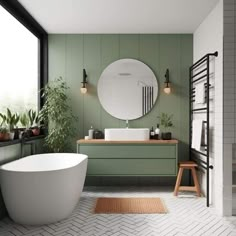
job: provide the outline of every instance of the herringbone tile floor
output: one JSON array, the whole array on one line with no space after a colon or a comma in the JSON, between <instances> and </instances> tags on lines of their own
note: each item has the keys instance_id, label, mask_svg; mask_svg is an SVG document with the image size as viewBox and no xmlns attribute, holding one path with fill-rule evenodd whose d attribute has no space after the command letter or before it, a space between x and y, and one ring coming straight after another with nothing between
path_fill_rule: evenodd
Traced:
<instances>
[{"instance_id":1,"label":"herringbone tile floor","mask_svg":"<svg viewBox=\"0 0 236 236\"><path fill-rule=\"evenodd\" d=\"M213 208L205 208L205 198L198 198L193 195L181 195L177 198L173 196L171 189L167 188L161 188L128 187L124 188L110 187L91 187L85 189L83 193L77 208L73 213L70 218L57 223L38 227L27 226L15 224L8 218L3 219L0 223L0 235L5 236L84 236L170 236L174 235L179 236L196 236L200 235L207 236L227 235L236 236L236 217L224 218L217 215ZM109 214L111 215L101 214L97 215L92 213L95 203L96 197L112 197L161 197L164 201L169 211L168 214Z\"/></svg>"}]
</instances>

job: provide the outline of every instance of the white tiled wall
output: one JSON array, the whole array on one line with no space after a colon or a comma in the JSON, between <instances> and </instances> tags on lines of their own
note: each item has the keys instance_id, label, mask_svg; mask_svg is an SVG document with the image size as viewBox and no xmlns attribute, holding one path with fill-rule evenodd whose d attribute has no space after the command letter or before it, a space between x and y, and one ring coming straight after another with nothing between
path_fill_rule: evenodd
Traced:
<instances>
[{"instance_id":1,"label":"white tiled wall","mask_svg":"<svg viewBox=\"0 0 236 236\"><path fill-rule=\"evenodd\" d=\"M219 53L219 57L215 59L214 70L214 101L211 105L213 110L211 114L211 124L213 136L211 136L211 162L215 165L211 175L212 179L212 185L211 189L212 195L211 199L213 204L221 215L232 215L232 161L236 158L234 155L233 148L236 142L236 136L235 134L236 124L235 120L236 116L235 76L236 56L236 33L235 29L236 15L236 0L221 0L194 33L194 61L206 54L217 50ZM204 189L205 175L201 176L203 191Z\"/></svg>"},{"instance_id":2,"label":"white tiled wall","mask_svg":"<svg viewBox=\"0 0 236 236\"><path fill-rule=\"evenodd\" d=\"M223 214L223 144L223 0L220 0L215 7L197 29L194 33L194 61L196 61L206 54L218 51L218 57L211 60L210 67L211 77L210 82L212 85L210 92L212 100L210 100L210 163L215 167L210 173L210 203L218 209L219 214ZM206 190L206 175L200 172L200 179L202 190L205 194ZM198 119L205 119L203 113L202 116L194 117Z\"/></svg>"}]
</instances>

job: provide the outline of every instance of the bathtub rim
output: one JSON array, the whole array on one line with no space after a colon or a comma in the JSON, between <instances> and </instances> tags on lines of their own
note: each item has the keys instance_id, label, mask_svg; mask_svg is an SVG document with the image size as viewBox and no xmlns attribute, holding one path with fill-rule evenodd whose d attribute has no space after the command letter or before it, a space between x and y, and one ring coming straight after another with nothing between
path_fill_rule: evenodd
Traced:
<instances>
[{"instance_id":1,"label":"bathtub rim","mask_svg":"<svg viewBox=\"0 0 236 236\"><path fill-rule=\"evenodd\" d=\"M76 153L42 153L44 154L39 154L31 155L15 160L7 163L0 166L0 173L4 171L4 172L21 173L35 173L56 172L66 170L68 170L77 166L83 162L87 160L88 162L88 156L84 154ZM24 159L35 156L42 156L53 155L57 155L57 154L61 155L65 154L66 155L79 155L83 157L79 160L79 162L74 165L69 166L64 168L59 168L44 170L43 169L39 170L24 170L26 169L21 170L17 169L17 170L12 168L10 169L6 168L6 166L10 165L15 162L18 162Z\"/></svg>"}]
</instances>

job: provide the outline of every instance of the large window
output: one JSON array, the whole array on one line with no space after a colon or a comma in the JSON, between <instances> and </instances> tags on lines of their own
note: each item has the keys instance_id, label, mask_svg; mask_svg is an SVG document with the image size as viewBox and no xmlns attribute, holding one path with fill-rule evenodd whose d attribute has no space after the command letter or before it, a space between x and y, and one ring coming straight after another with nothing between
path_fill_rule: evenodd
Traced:
<instances>
[{"instance_id":1,"label":"large window","mask_svg":"<svg viewBox=\"0 0 236 236\"><path fill-rule=\"evenodd\" d=\"M2 7L0 6L0 82L0 112L5 112L7 107L14 112L20 113L30 109L38 110L39 98L39 39L26 28L7 11Z\"/></svg>"}]
</instances>

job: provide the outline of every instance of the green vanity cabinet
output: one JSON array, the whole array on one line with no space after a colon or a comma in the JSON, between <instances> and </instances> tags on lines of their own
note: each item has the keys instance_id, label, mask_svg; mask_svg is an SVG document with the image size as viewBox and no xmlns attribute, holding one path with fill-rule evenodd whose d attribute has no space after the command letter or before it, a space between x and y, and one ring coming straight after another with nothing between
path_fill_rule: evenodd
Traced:
<instances>
[{"instance_id":1,"label":"green vanity cabinet","mask_svg":"<svg viewBox=\"0 0 236 236\"><path fill-rule=\"evenodd\" d=\"M79 140L77 143L77 152L79 153L89 155L87 175L90 176L176 176L177 172L178 154L178 140L170 140L166 141L162 140L138 141L116 141L94 140Z\"/></svg>"}]
</instances>

